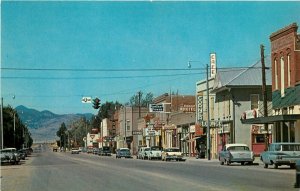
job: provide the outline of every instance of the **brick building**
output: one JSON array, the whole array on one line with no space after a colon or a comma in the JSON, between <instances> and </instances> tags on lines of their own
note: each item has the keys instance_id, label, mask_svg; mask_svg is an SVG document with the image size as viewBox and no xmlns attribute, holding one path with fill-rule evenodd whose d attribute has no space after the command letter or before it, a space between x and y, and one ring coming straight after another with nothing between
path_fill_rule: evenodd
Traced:
<instances>
[{"instance_id":1,"label":"brick building","mask_svg":"<svg viewBox=\"0 0 300 191\"><path fill-rule=\"evenodd\" d=\"M294 23L275 32L270 35L272 68L272 101L274 117L273 119L274 123L273 129L274 137L273 137L275 142L300 142L300 36L297 32L298 27L296 23Z\"/></svg>"}]
</instances>

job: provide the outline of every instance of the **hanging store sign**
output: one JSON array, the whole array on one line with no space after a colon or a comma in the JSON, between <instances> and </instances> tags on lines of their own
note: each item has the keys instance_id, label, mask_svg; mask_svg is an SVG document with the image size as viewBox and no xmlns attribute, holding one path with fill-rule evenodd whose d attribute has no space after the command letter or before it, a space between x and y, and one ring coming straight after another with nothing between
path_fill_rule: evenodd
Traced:
<instances>
[{"instance_id":1,"label":"hanging store sign","mask_svg":"<svg viewBox=\"0 0 300 191\"><path fill-rule=\"evenodd\" d=\"M210 56L210 67L211 75L209 76L214 77L215 77L216 71L216 54L215 53L211 53Z\"/></svg>"}]
</instances>

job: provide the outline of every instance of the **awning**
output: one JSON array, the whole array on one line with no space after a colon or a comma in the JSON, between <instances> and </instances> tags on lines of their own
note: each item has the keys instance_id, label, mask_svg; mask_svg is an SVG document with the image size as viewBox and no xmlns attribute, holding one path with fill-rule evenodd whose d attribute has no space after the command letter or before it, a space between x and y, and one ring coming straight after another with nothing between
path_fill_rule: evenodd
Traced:
<instances>
[{"instance_id":1,"label":"awning","mask_svg":"<svg viewBox=\"0 0 300 191\"><path fill-rule=\"evenodd\" d=\"M288 122L300 120L300 114L293 114L291 115L278 115L265 117L261 117L248 119L241 119L241 123L244 124L271 124L277 122Z\"/></svg>"},{"instance_id":2,"label":"awning","mask_svg":"<svg viewBox=\"0 0 300 191\"><path fill-rule=\"evenodd\" d=\"M192 142L198 140L196 139L201 139L206 138L206 135L200 135L202 136L195 137L189 140L188 141L188 142Z\"/></svg>"},{"instance_id":3,"label":"awning","mask_svg":"<svg viewBox=\"0 0 300 191\"><path fill-rule=\"evenodd\" d=\"M190 140L189 139L189 134L188 133L187 135L179 140L184 141Z\"/></svg>"}]
</instances>

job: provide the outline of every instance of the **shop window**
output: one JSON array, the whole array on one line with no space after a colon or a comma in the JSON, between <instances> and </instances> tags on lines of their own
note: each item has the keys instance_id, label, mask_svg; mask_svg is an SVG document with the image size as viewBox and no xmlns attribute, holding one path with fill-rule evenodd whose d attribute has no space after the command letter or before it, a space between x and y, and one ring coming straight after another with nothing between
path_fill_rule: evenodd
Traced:
<instances>
[{"instance_id":1,"label":"shop window","mask_svg":"<svg viewBox=\"0 0 300 191\"><path fill-rule=\"evenodd\" d=\"M289 142L289 135L288 137L289 133L289 129L287 123L282 123L283 128L282 126L282 132L283 138L282 142Z\"/></svg>"},{"instance_id":2,"label":"shop window","mask_svg":"<svg viewBox=\"0 0 300 191\"><path fill-rule=\"evenodd\" d=\"M254 94L250 95L251 109L251 110L256 109L258 109L259 95L257 94Z\"/></svg>"}]
</instances>

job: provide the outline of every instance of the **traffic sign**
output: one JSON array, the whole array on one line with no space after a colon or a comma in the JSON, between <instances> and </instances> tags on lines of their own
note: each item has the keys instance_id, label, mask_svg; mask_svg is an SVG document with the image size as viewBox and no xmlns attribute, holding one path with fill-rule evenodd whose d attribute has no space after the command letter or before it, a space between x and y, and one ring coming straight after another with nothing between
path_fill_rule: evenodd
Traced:
<instances>
[{"instance_id":1,"label":"traffic sign","mask_svg":"<svg viewBox=\"0 0 300 191\"><path fill-rule=\"evenodd\" d=\"M82 97L82 103L91 103L92 98L90 97Z\"/></svg>"}]
</instances>

